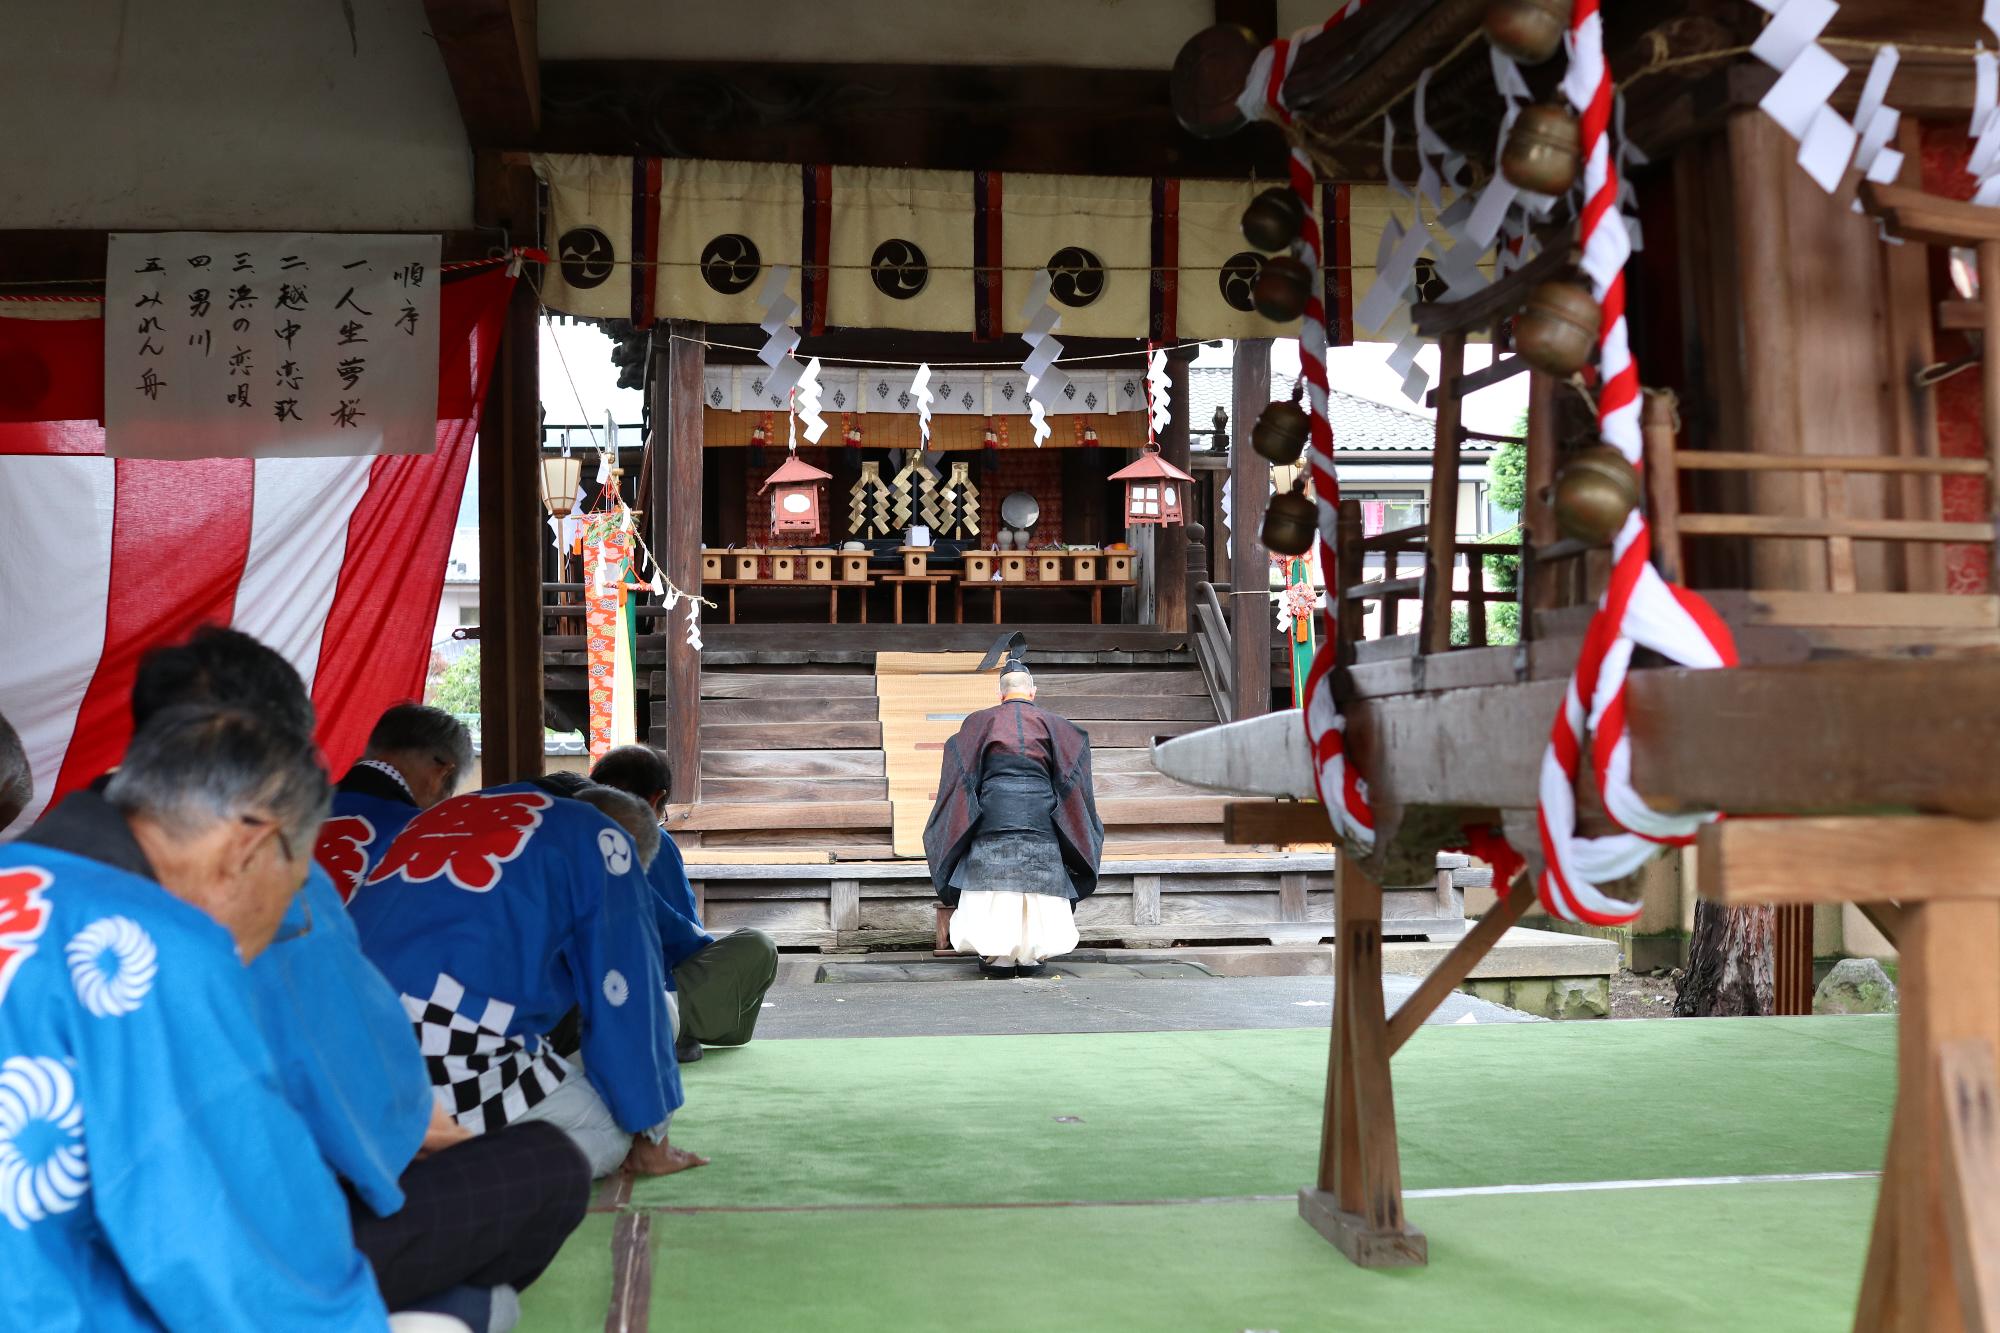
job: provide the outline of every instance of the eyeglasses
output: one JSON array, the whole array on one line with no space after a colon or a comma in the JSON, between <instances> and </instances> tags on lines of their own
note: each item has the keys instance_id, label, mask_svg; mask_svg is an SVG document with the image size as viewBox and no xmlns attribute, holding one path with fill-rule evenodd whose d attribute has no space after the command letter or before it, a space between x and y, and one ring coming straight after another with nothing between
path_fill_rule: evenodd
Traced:
<instances>
[{"instance_id":1,"label":"eyeglasses","mask_svg":"<svg viewBox=\"0 0 2000 1333\"><path fill-rule=\"evenodd\" d=\"M302 923L295 929L280 928L271 941L272 945L293 941L310 934L313 924L309 897L305 893L305 880L302 876L300 885L292 897L302 911ZM298 860L283 826L275 821L242 816L243 822L254 827L272 826L277 844L287 866L294 864ZM290 916L289 904L285 915ZM310 865L305 873L310 874Z\"/></svg>"}]
</instances>

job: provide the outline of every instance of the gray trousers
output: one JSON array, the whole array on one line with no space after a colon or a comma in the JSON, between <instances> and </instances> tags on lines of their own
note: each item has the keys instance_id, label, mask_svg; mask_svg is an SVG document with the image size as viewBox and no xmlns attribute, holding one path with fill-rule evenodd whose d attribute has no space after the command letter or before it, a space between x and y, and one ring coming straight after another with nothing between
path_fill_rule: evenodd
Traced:
<instances>
[{"instance_id":1,"label":"gray trousers","mask_svg":"<svg viewBox=\"0 0 2000 1333\"><path fill-rule=\"evenodd\" d=\"M743 929L717 939L673 969L683 1035L710 1046L738 1046L752 1039L765 995L775 980L778 948L769 936L755 929Z\"/></svg>"}]
</instances>

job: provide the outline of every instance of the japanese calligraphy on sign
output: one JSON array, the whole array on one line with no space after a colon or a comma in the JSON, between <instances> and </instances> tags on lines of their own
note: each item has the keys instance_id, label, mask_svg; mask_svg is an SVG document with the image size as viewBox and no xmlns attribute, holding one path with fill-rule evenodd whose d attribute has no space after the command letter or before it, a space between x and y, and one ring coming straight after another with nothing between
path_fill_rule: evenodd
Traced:
<instances>
[{"instance_id":1,"label":"japanese calligraphy on sign","mask_svg":"<svg viewBox=\"0 0 2000 1333\"><path fill-rule=\"evenodd\" d=\"M435 447L439 344L440 240L438 236L253 233L115 233L110 236L105 304L106 452L114 456L158 458L315 456L430 453Z\"/></svg>"}]
</instances>

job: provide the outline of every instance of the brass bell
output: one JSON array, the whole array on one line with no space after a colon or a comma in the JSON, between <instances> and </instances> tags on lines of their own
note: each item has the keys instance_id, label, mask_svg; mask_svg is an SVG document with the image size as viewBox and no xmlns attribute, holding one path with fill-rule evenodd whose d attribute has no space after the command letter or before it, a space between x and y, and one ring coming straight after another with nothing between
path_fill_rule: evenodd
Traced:
<instances>
[{"instance_id":1,"label":"brass bell","mask_svg":"<svg viewBox=\"0 0 2000 1333\"><path fill-rule=\"evenodd\" d=\"M1252 430L1251 444L1254 451L1275 466L1289 466L1299 460L1310 434L1310 418L1296 401L1274 401L1264 408Z\"/></svg>"},{"instance_id":2,"label":"brass bell","mask_svg":"<svg viewBox=\"0 0 2000 1333\"><path fill-rule=\"evenodd\" d=\"M1241 223L1244 238L1256 249L1267 252L1277 252L1289 248L1301 232L1306 210L1294 190L1283 187L1273 187L1258 194L1246 208Z\"/></svg>"},{"instance_id":3,"label":"brass bell","mask_svg":"<svg viewBox=\"0 0 2000 1333\"><path fill-rule=\"evenodd\" d=\"M1505 178L1519 189L1556 197L1569 191L1580 170L1580 130L1576 118L1565 108L1548 103L1524 107L1515 121L1502 152L1500 167Z\"/></svg>"},{"instance_id":4,"label":"brass bell","mask_svg":"<svg viewBox=\"0 0 2000 1333\"><path fill-rule=\"evenodd\" d=\"M1234 23L1219 23L1201 31L1187 41L1176 56L1170 77L1170 96L1174 115L1183 128L1199 139L1219 139L1235 132L1249 123L1236 103L1263 45L1249 29Z\"/></svg>"},{"instance_id":5,"label":"brass bell","mask_svg":"<svg viewBox=\"0 0 2000 1333\"><path fill-rule=\"evenodd\" d=\"M1597 344L1601 325L1601 309L1587 288L1578 282L1554 279L1533 288L1515 322L1513 332L1515 350L1534 368L1559 378L1567 378L1589 364Z\"/></svg>"},{"instance_id":6,"label":"brass bell","mask_svg":"<svg viewBox=\"0 0 2000 1333\"><path fill-rule=\"evenodd\" d=\"M1639 477L1633 465L1613 446L1598 444L1579 451L1564 462L1554 483L1552 506L1556 525L1563 535L1594 545L1605 545L1613 539L1641 500Z\"/></svg>"},{"instance_id":7,"label":"brass bell","mask_svg":"<svg viewBox=\"0 0 2000 1333\"><path fill-rule=\"evenodd\" d=\"M1292 490L1271 496L1263 523L1261 537L1263 545L1271 551L1288 556L1302 556L1310 550L1318 530L1318 512L1315 503L1304 495L1302 480L1295 481Z\"/></svg>"},{"instance_id":8,"label":"brass bell","mask_svg":"<svg viewBox=\"0 0 2000 1333\"><path fill-rule=\"evenodd\" d=\"M1284 324L1303 316L1312 288L1312 274L1306 264L1290 255L1279 255L1264 261L1252 287L1252 302L1257 314L1268 320Z\"/></svg>"},{"instance_id":9,"label":"brass bell","mask_svg":"<svg viewBox=\"0 0 2000 1333\"><path fill-rule=\"evenodd\" d=\"M1484 28L1489 43L1503 54L1523 64L1539 64L1554 54L1570 24L1572 13L1572 0L1493 0L1485 13Z\"/></svg>"}]
</instances>

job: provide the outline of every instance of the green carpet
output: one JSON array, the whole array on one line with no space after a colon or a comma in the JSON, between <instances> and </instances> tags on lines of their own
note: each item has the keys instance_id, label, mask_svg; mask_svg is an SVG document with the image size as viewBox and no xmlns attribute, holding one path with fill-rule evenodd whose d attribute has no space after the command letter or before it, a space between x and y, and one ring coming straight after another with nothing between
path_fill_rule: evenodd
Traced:
<instances>
[{"instance_id":1,"label":"green carpet","mask_svg":"<svg viewBox=\"0 0 2000 1333\"><path fill-rule=\"evenodd\" d=\"M677 1206L1170 1199L1290 1193L1313 1175L1326 1059L1323 1033L1283 1031L786 1041L715 1052L687 1073L688 1104L673 1122L673 1141L712 1157L709 1168L636 1186L635 1204ZM1564 1181L1876 1169L1886 1138L1894 1088L1894 1019L1859 1017L1424 1028L1394 1061L1405 1184L1414 1188Z\"/></svg>"},{"instance_id":2,"label":"green carpet","mask_svg":"<svg viewBox=\"0 0 2000 1333\"><path fill-rule=\"evenodd\" d=\"M1424 1271L1372 1272L1356 1269L1303 1223L1290 1203L1053 1209L656 1216L652 1329L884 1333L893 1330L1209 1333L1389 1330L1689 1330L1730 1328L1821 1333L1849 1327L1868 1238L1874 1180L1417 1201L1409 1211L1430 1238L1431 1263Z\"/></svg>"},{"instance_id":3,"label":"green carpet","mask_svg":"<svg viewBox=\"0 0 2000 1333\"><path fill-rule=\"evenodd\" d=\"M714 1157L713 1166L635 1187L633 1205L654 1210L653 1327L744 1330L1121 1329L1678 1329L1719 1326L1719 1311L1754 1311L1759 1330L1841 1328L1851 1319L1876 1185L1867 1180L1410 1200L1409 1215L1431 1238L1429 1269L1391 1274L1356 1271L1299 1220L1289 1196L1314 1174L1326 1036L1297 1030L1016 1037L795 1040L714 1052L686 1074L689 1104L674 1120L673 1141ZM1404 1181L1409 1188L1874 1170L1880 1166L1894 1088L1895 1020L1861 1017L1424 1028L1394 1061ZM593 1333L602 1327L611 1288L611 1218L593 1216L527 1298L523 1333ZM898 1205L1231 1199L1284 1194L1286 1201L1063 1208L911 1208ZM831 1212L679 1212L685 1209L831 1207Z\"/></svg>"}]
</instances>

